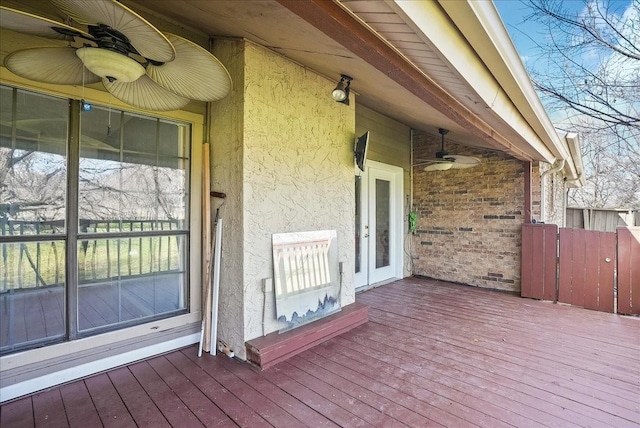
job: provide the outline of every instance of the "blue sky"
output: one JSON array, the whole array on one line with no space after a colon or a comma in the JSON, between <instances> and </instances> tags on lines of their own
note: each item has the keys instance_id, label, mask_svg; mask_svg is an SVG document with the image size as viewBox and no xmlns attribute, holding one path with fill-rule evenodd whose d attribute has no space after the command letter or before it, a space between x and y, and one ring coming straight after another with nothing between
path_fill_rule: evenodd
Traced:
<instances>
[{"instance_id":1,"label":"blue sky","mask_svg":"<svg viewBox=\"0 0 640 428\"><path fill-rule=\"evenodd\" d=\"M493 0L511 37L521 57L529 57L534 53L535 43L530 39L539 40L545 36L545 29L538 24L530 20L526 22L525 17L531 13L531 9L520 0ZM585 0L563 0L563 6L572 11L579 12L585 8ZM616 11L621 12L629 6L632 0L610 0L612 6Z\"/></svg>"}]
</instances>

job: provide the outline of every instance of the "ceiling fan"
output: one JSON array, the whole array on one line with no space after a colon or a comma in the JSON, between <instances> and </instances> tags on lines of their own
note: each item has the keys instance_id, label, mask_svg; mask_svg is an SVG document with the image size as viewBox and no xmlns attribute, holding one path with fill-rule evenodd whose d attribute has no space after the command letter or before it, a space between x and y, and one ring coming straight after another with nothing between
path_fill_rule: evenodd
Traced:
<instances>
[{"instance_id":1,"label":"ceiling fan","mask_svg":"<svg viewBox=\"0 0 640 428\"><path fill-rule=\"evenodd\" d=\"M81 85L102 82L107 91L125 103L142 109L159 111L180 109L191 100L214 101L225 97L231 88L231 77L220 61L205 49L186 39L169 33L164 34L135 12L115 0L50 0L70 22L72 26L15 9L0 6L0 28L47 38L68 41L69 47L42 47L19 50L11 53L5 57L4 66L18 76L44 83L68 85Z\"/></svg>"},{"instance_id":2,"label":"ceiling fan","mask_svg":"<svg viewBox=\"0 0 640 428\"><path fill-rule=\"evenodd\" d=\"M412 166L428 165L424 169L424 171L439 171L453 169L464 169L476 166L480 164L480 159L471 156L459 155L450 155L444 148L444 137L449 131L439 127L439 132L441 136L441 149L435 153L435 157L436 158L418 162Z\"/></svg>"}]
</instances>

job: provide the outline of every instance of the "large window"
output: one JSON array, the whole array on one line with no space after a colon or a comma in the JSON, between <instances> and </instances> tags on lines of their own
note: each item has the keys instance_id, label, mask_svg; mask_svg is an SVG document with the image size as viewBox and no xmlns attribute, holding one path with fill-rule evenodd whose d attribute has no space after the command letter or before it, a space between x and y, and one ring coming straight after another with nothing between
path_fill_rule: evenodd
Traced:
<instances>
[{"instance_id":1,"label":"large window","mask_svg":"<svg viewBox=\"0 0 640 428\"><path fill-rule=\"evenodd\" d=\"M81 112L79 102L42 95L6 86L0 86L0 353L6 353L37 346L50 342L68 340L182 313L187 309L189 214L189 167L190 125L99 106Z\"/></svg>"}]
</instances>

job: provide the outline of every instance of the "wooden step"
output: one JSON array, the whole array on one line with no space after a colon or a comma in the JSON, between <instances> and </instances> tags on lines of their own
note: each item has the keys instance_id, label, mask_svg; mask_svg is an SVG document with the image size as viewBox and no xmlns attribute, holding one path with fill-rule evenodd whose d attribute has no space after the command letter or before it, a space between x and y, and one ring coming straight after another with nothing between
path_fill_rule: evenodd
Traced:
<instances>
[{"instance_id":1,"label":"wooden step","mask_svg":"<svg viewBox=\"0 0 640 428\"><path fill-rule=\"evenodd\" d=\"M357 302L350 305L343 307L341 311L305 325L282 333L276 332L246 342L247 360L262 369L270 367L310 348L338 335L346 332L368 321L368 315L369 305Z\"/></svg>"}]
</instances>

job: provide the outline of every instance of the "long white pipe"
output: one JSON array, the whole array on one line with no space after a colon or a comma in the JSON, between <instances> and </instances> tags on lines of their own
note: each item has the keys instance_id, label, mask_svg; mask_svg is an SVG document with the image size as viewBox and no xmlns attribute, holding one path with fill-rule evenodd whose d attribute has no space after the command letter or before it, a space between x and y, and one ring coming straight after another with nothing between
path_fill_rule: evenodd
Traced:
<instances>
[{"instance_id":1,"label":"long white pipe","mask_svg":"<svg viewBox=\"0 0 640 428\"><path fill-rule=\"evenodd\" d=\"M545 191L546 187L544 184L544 179L546 175L557 172L563 169L565 165L566 159L560 159L559 165L548 170L542 173L540 180L541 192L541 203L540 207L541 211L540 216L541 222L546 223L546 196Z\"/></svg>"}]
</instances>

